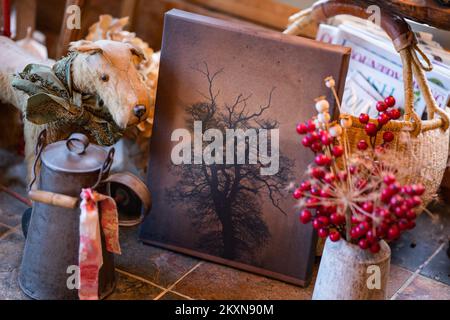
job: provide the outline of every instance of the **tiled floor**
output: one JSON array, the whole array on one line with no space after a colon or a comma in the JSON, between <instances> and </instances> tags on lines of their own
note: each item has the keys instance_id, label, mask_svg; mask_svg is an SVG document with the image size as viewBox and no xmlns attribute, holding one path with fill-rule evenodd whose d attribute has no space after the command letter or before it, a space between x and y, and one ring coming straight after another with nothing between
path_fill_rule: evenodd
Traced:
<instances>
[{"instance_id":1,"label":"tiled floor","mask_svg":"<svg viewBox=\"0 0 450 320\"><path fill-rule=\"evenodd\" d=\"M278 281L196 259L154 247L141 244L137 239L138 228L121 229L120 237L123 254L116 258L117 289L108 299L171 300L198 299L311 299L314 281L307 289L286 284ZM446 252L448 248L448 237L450 233L450 207L439 205L430 209L440 218L434 220L423 214L419 219L417 228L403 237L401 241L392 246L392 262L388 292L389 298L402 300L419 299L431 299L450 300L450 260ZM18 287L17 276L24 244L24 238L20 229L20 218L26 206L8 195L0 191L0 299L28 299ZM23 175L23 166L18 159L7 154L0 150L0 184L7 185L17 192L24 194L25 190ZM313 269L316 275L318 265Z\"/></svg>"}]
</instances>

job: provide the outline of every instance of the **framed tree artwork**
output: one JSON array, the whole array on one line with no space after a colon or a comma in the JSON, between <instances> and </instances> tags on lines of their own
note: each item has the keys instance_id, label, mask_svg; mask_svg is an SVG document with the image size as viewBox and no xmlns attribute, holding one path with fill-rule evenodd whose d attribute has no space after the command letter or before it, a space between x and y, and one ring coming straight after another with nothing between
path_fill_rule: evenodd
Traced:
<instances>
[{"instance_id":1,"label":"framed tree artwork","mask_svg":"<svg viewBox=\"0 0 450 320\"><path fill-rule=\"evenodd\" d=\"M148 184L153 196L152 211L142 226L141 238L144 242L300 285L307 285L310 281L315 250L315 236L311 227L298 224L298 213L289 189L296 183L294 177L305 170L312 156L302 152L297 142L295 129L297 122L311 118L315 114L314 99L326 92L322 79L332 75L336 80L341 95L349 59L349 49L282 34L251 26L232 23L176 10L166 13L165 20L156 113L149 168Z\"/></svg>"}]
</instances>

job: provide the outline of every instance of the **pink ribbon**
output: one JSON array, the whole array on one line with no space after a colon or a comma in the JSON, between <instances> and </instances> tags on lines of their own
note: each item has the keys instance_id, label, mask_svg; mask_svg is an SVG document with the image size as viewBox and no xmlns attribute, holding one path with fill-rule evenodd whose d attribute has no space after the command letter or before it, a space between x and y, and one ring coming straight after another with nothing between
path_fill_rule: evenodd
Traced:
<instances>
[{"instance_id":1,"label":"pink ribbon","mask_svg":"<svg viewBox=\"0 0 450 320\"><path fill-rule=\"evenodd\" d=\"M80 235L79 258L80 277L79 300L98 300L98 283L99 271L103 263L101 236L101 227L105 236L106 248L109 252L120 254L118 216L116 204L112 198L98 193L90 189L83 189L81 195L82 200L80 206L81 211L80 220ZM99 218L99 206L101 214Z\"/></svg>"}]
</instances>

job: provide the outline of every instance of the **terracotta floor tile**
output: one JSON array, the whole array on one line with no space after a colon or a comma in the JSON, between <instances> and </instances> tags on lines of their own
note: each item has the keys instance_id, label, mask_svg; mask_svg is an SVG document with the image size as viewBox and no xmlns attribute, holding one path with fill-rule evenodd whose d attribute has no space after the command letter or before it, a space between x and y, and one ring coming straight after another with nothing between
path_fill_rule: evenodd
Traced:
<instances>
[{"instance_id":1,"label":"terracotta floor tile","mask_svg":"<svg viewBox=\"0 0 450 320\"><path fill-rule=\"evenodd\" d=\"M159 299L160 300L188 300L188 299L173 292L167 292L164 296Z\"/></svg>"},{"instance_id":2,"label":"terracotta floor tile","mask_svg":"<svg viewBox=\"0 0 450 320\"><path fill-rule=\"evenodd\" d=\"M448 245L446 244L439 252L422 270L420 274L424 276L441 282L449 286L450 286L450 258L447 253Z\"/></svg>"},{"instance_id":3,"label":"terracotta floor tile","mask_svg":"<svg viewBox=\"0 0 450 320\"><path fill-rule=\"evenodd\" d=\"M184 300L184 295L197 299L311 299L314 284L305 289L230 268L205 262L175 286L174 291L163 295L160 300ZM402 240L392 245L392 258L391 271L387 295L392 296L405 282L419 266L433 254L450 233L450 206L436 205L430 208L432 212L438 213L439 221L433 222L425 213L418 219L418 228L405 234ZM120 237L123 255L116 257L116 265L119 269L138 276L166 288L177 281L197 264L200 260L143 244L138 239L138 228L122 228ZM443 284L448 282L448 272L450 272L450 261L446 255L447 246L434 257L413 282L398 295L396 299L433 299L450 300L450 286ZM24 245L24 239L20 231L8 234L0 240L0 299L28 299L19 288L17 279ZM26 195L25 183L26 167L21 158L11 154L4 154L0 148L0 183L23 195ZM153 299L163 292L160 288L119 272L117 289L109 299ZM26 206L0 191L0 222L13 227L18 226ZM0 237L8 230L7 226L0 225ZM314 269L314 280L317 273L317 263Z\"/></svg>"},{"instance_id":4,"label":"terracotta floor tile","mask_svg":"<svg viewBox=\"0 0 450 320\"><path fill-rule=\"evenodd\" d=\"M287 299L298 300L308 300L312 297L313 284L306 288L301 288L278 281L237 270L227 267L205 262L191 273L175 286L174 291L178 292L196 299L206 299L243 300L247 299L252 300L264 299L275 300Z\"/></svg>"},{"instance_id":5,"label":"terracotta floor tile","mask_svg":"<svg viewBox=\"0 0 450 320\"><path fill-rule=\"evenodd\" d=\"M390 276L388 282L387 295L389 300L398 290L402 287L402 286L413 274L414 273L410 271L401 267L395 265L391 265L390 268Z\"/></svg>"},{"instance_id":6,"label":"terracotta floor tile","mask_svg":"<svg viewBox=\"0 0 450 320\"><path fill-rule=\"evenodd\" d=\"M23 236L17 233L12 233L0 240L0 300L6 300L27 299L26 295L20 290L18 283L18 274L22 256L22 252L24 244L24 240Z\"/></svg>"},{"instance_id":7,"label":"terracotta floor tile","mask_svg":"<svg viewBox=\"0 0 450 320\"><path fill-rule=\"evenodd\" d=\"M23 212L29 207L20 202L3 192L0 192L0 222L11 227L17 227L21 222Z\"/></svg>"},{"instance_id":8,"label":"terracotta floor tile","mask_svg":"<svg viewBox=\"0 0 450 320\"><path fill-rule=\"evenodd\" d=\"M0 225L0 237L2 237L6 232L10 230L10 228L2 225Z\"/></svg>"},{"instance_id":9,"label":"terracotta floor tile","mask_svg":"<svg viewBox=\"0 0 450 320\"><path fill-rule=\"evenodd\" d=\"M192 258L141 243L138 239L138 227L131 228L121 228L120 233L120 241L123 255L115 257L116 267L124 271L135 274L161 286L167 287L174 283L184 274L194 267L198 263L197 259Z\"/></svg>"},{"instance_id":10,"label":"terracotta floor tile","mask_svg":"<svg viewBox=\"0 0 450 320\"><path fill-rule=\"evenodd\" d=\"M23 158L17 155L10 152L4 150L0 148L0 184L7 187L12 190L21 194L22 195L26 195L26 178L27 172L26 165Z\"/></svg>"},{"instance_id":11,"label":"terracotta floor tile","mask_svg":"<svg viewBox=\"0 0 450 320\"><path fill-rule=\"evenodd\" d=\"M397 295L397 300L450 300L450 287L440 282L435 281L431 279L419 275L414 280L405 290Z\"/></svg>"},{"instance_id":12,"label":"terracotta floor tile","mask_svg":"<svg viewBox=\"0 0 450 320\"><path fill-rule=\"evenodd\" d=\"M0 300L30 300L30 298L25 295L20 288L18 284L18 274L19 269L14 269L13 271L7 272L0 271Z\"/></svg>"},{"instance_id":13,"label":"terracotta floor tile","mask_svg":"<svg viewBox=\"0 0 450 320\"><path fill-rule=\"evenodd\" d=\"M15 192L19 193L21 195L26 197L26 165L22 157L16 155L0 148L0 184ZM27 206L4 192L0 192L0 222L9 226L14 227L18 226L21 222L22 215Z\"/></svg>"},{"instance_id":14,"label":"terracotta floor tile","mask_svg":"<svg viewBox=\"0 0 450 320\"><path fill-rule=\"evenodd\" d=\"M162 292L162 290L152 285L131 277L118 272L116 272L117 281L116 288L112 295L111 294L106 300L153 300L156 296Z\"/></svg>"},{"instance_id":15,"label":"terracotta floor tile","mask_svg":"<svg viewBox=\"0 0 450 320\"><path fill-rule=\"evenodd\" d=\"M416 228L403 234L399 241L395 242L391 245L392 253L392 263L414 272L420 266L435 252L450 233L450 207L436 205L429 208L435 215L436 219L432 219L427 214L423 213L417 220L417 224Z\"/></svg>"}]
</instances>

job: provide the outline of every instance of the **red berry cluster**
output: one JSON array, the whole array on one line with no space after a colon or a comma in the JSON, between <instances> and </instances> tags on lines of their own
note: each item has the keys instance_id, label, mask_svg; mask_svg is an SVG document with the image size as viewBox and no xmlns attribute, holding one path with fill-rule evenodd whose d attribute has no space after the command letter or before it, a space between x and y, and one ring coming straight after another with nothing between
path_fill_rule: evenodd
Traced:
<instances>
[{"instance_id":1,"label":"red berry cluster","mask_svg":"<svg viewBox=\"0 0 450 320\"><path fill-rule=\"evenodd\" d=\"M329 238L333 243L343 238L357 245L362 249L377 253L380 249L380 241L384 239L396 241L402 232L415 227L416 211L422 204L421 196L426 192L422 185L401 185L389 170L385 170L385 164L374 158L369 168L366 155L362 161L356 161L351 155L348 160L340 136L342 129L339 125L332 126L328 123L319 122L312 119L297 126L297 132L303 136L301 141L303 146L312 150L315 154L314 164L308 169L308 179L304 180L293 193L294 198L299 200L302 210L298 219L304 224L312 222L313 227L321 238ZM389 110L398 120L396 109L387 110L395 105L394 97L389 97L383 104L379 103L377 109L383 114L387 115ZM361 115L360 121L369 124L367 115ZM373 137L370 126L366 126L366 132L369 137ZM366 144L366 148L358 149L368 149L367 141L361 140L360 145ZM383 126L379 123L376 132ZM393 140L384 138L385 143Z\"/></svg>"},{"instance_id":2,"label":"red berry cluster","mask_svg":"<svg viewBox=\"0 0 450 320\"><path fill-rule=\"evenodd\" d=\"M345 179L346 172L340 171L338 176L331 172L330 167L333 161L343 156L344 150L341 145L336 144L336 138L331 136L329 132L325 130L317 128L313 121L311 120L305 123L300 123L297 127L297 133L304 136L302 140L302 145L312 150L316 155L314 162L317 166L311 168L309 173L312 180L307 180L303 181L293 194L294 198L298 200L303 198L306 202L306 208L300 214L300 221L305 224L313 221L313 226L318 232L319 236L325 238L329 236L333 242L341 239L340 233L336 231L329 232L329 228L331 224L338 225L345 222L344 216L337 214L337 206L329 206L319 205L320 199L326 199L332 196L329 188L321 188L317 185L312 185L310 181L322 181L332 186L337 179Z\"/></svg>"},{"instance_id":3,"label":"red berry cluster","mask_svg":"<svg viewBox=\"0 0 450 320\"><path fill-rule=\"evenodd\" d=\"M376 107L378 112L378 117L376 123L370 122L370 118L367 114L363 113L359 116L359 120L361 124L365 124L365 131L368 137L373 148L375 147L376 136L381 129L388 123L392 120L397 120L401 117L401 113L399 109L394 108L396 101L394 97L390 96L383 101L378 101ZM384 143L391 143L394 139L394 134L388 130L383 133L383 139ZM357 147L358 149L363 151L367 149L369 146L365 139L358 142Z\"/></svg>"},{"instance_id":4,"label":"red berry cluster","mask_svg":"<svg viewBox=\"0 0 450 320\"><path fill-rule=\"evenodd\" d=\"M416 210L422 203L421 197L425 190L422 185L400 186L393 175L387 175L384 180L384 184L381 194L380 201L366 201L358 204L358 213L351 216L350 238L352 243L358 244L360 248L364 250L368 249L373 253L377 253L380 249L379 240L386 239L392 241L398 239L402 232L415 228ZM332 196L327 188L321 189L307 180L302 182L300 186L294 193L295 199L306 198L306 208L300 212L299 220L304 224L312 222L313 227L321 238L330 238L334 243L346 235L346 218L337 205L321 205L321 199L326 199ZM313 168L312 172L316 172Z\"/></svg>"},{"instance_id":5,"label":"red berry cluster","mask_svg":"<svg viewBox=\"0 0 450 320\"><path fill-rule=\"evenodd\" d=\"M424 187L420 185L402 186L395 180L395 176L391 175L384 176L384 185L381 194L381 202L374 203L373 201L369 201L362 203L361 208L365 215L357 216L352 216L350 234L352 241L358 244L361 249L370 249L371 252L376 253L380 250L379 240L386 239L390 241L397 240L404 231L412 229L416 226L415 222L417 209L422 203L421 197L425 191ZM360 217L364 217L362 221Z\"/></svg>"},{"instance_id":6,"label":"red berry cluster","mask_svg":"<svg viewBox=\"0 0 450 320\"><path fill-rule=\"evenodd\" d=\"M339 157L343 155L344 151L342 147L338 145L334 146L335 142L335 138L331 136L328 131L317 128L313 121L310 120L305 123L301 123L297 125L297 133L304 136L301 142L303 146L311 149L314 153L318 153L323 151L327 147L333 146L330 150L335 157ZM326 166L331 164L331 158L322 153L321 153L316 156L315 161L317 165L322 166Z\"/></svg>"}]
</instances>

